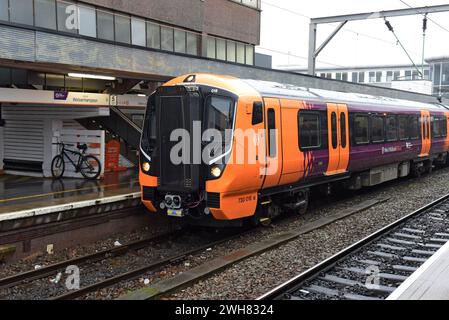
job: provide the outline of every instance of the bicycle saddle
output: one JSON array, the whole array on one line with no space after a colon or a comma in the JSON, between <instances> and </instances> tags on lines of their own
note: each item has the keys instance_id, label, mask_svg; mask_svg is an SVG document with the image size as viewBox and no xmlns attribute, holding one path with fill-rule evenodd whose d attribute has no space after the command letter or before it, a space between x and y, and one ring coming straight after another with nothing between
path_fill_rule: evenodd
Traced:
<instances>
[{"instance_id":1,"label":"bicycle saddle","mask_svg":"<svg viewBox=\"0 0 449 320\"><path fill-rule=\"evenodd\" d=\"M86 151L88 148L87 144L81 144L83 145L78 145L77 148L82 151Z\"/></svg>"}]
</instances>

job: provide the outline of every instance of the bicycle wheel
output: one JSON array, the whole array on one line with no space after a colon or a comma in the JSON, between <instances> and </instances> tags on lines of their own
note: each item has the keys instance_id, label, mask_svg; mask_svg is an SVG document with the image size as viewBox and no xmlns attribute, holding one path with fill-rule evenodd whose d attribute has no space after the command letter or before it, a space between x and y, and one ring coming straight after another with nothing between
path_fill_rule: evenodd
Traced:
<instances>
[{"instance_id":1,"label":"bicycle wheel","mask_svg":"<svg viewBox=\"0 0 449 320\"><path fill-rule=\"evenodd\" d=\"M99 160L95 157L90 155L86 156L84 156L81 164L80 171L83 176L87 179L89 179L93 180L98 178L101 172L101 164Z\"/></svg>"},{"instance_id":2,"label":"bicycle wheel","mask_svg":"<svg viewBox=\"0 0 449 320\"><path fill-rule=\"evenodd\" d=\"M51 168L51 170L53 178L58 179L59 179L63 176L65 169L65 164L64 159L61 155L56 155L52 161Z\"/></svg>"}]
</instances>

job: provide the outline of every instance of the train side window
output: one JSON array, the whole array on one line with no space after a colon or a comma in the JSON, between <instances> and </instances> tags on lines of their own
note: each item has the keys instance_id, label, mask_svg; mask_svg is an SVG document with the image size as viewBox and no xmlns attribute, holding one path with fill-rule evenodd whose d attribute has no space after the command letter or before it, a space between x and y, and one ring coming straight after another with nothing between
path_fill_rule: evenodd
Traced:
<instances>
[{"instance_id":1,"label":"train side window","mask_svg":"<svg viewBox=\"0 0 449 320\"><path fill-rule=\"evenodd\" d=\"M397 117L395 116L388 116L386 119L386 131L387 141L393 142L398 140L397 119Z\"/></svg>"},{"instance_id":2,"label":"train side window","mask_svg":"<svg viewBox=\"0 0 449 320\"><path fill-rule=\"evenodd\" d=\"M360 115L356 115L354 118L354 137L355 144L364 144L369 143L369 120L368 116Z\"/></svg>"},{"instance_id":3,"label":"train side window","mask_svg":"<svg viewBox=\"0 0 449 320\"><path fill-rule=\"evenodd\" d=\"M252 125L256 125L263 122L263 106L262 102L254 102L253 106L252 115Z\"/></svg>"},{"instance_id":4,"label":"train side window","mask_svg":"<svg viewBox=\"0 0 449 320\"><path fill-rule=\"evenodd\" d=\"M304 149L317 148L321 147L321 143L320 120L320 115L316 113L308 113L299 111L298 114L298 131L299 139L298 137L299 145L300 149Z\"/></svg>"},{"instance_id":5,"label":"train side window","mask_svg":"<svg viewBox=\"0 0 449 320\"><path fill-rule=\"evenodd\" d=\"M332 138L331 136L333 150L334 149L336 149L338 145L337 126L337 117L335 112L332 112L331 117L331 132Z\"/></svg>"},{"instance_id":6,"label":"train side window","mask_svg":"<svg viewBox=\"0 0 449 320\"><path fill-rule=\"evenodd\" d=\"M441 119L440 125L441 133L441 137L447 137L447 120L446 116L443 116Z\"/></svg>"},{"instance_id":7,"label":"train side window","mask_svg":"<svg viewBox=\"0 0 449 320\"><path fill-rule=\"evenodd\" d=\"M399 118L399 139L402 140L407 140L409 137L407 130L409 123L409 118L408 116L400 115Z\"/></svg>"},{"instance_id":8,"label":"train side window","mask_svg":"<svg viewBox=\"0 0 449 320\"><path fill-rule=\"evenodd\" d=\"M267 114L267 121L269 134L268 135L269 156L272 158L276 157L277 152L276 139L276 127L275 114L275 110L271 108L269 108Z\"/></svg>"},{"instance_id":9,"label":"train side window","mask_svg":"<svg viewBox=\"0 0 449 320\"><path fill-rule=\"evenodd\" d=\"M384 127L384 117L380 116L372 116L371 121L371 130L372 142L376 143L378 142L382 142L385 140Z\"/></svg>"},{"instance_id":10,"label":"train side window","mask_svg":"<svg viewBox=\"0 0 449 320\"><path fill-rule=\"evenodd\" d=\"M418 139L420 136L420 123L419 119L421 118L415 116L411 116L409 119L408 133L408 137L411 139Z\"/></svg>"},{"instance_id":11,"label":"train side window","mask_svg":"<svg viewBox=\"0 0 449 320\"><path fill-rule=\"evenodd\" d=\"M437 138L441 137L441 117L432 117L433 121L432 122L432 136L433 138Z\"/></svg>"}]
</instances>

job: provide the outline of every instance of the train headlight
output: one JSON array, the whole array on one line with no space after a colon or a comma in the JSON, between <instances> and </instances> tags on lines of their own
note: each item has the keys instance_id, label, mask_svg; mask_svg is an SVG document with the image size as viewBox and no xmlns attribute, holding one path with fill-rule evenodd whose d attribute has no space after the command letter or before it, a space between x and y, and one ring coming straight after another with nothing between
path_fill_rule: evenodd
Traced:
<instances>
[{"instance_id":1,"label":"train headlight","mask_svg":"<svg viewBox=\"0 0 449 320\"><path fill-rule=\"evenodd\" d=\"M145 172L149 172L150 170L150 163L146 162L144 162L142 166L142 168Z\"/></svg>"},{"instance_id":2,"label":"train headlight","mask_svg":"<svg viewBox=\"0 0 449 320\"><path fill-rule=\"evenodd\" d=\"M222 170L217 166L215 166L211 168L211 175L216 178L220 177L220 176L222 172Z\"/></svg>"}]
</instances>

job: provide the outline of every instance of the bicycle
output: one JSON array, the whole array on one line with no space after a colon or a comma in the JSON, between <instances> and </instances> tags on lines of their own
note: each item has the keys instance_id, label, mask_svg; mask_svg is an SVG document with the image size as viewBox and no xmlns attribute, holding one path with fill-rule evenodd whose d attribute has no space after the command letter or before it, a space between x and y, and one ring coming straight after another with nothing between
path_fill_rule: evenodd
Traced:
<instances>
[{"instance_id":1,"label":"bicycle","mask_svg":"<svg viewBox=\"0 0 449 320\"><path fill-rule=\"evenodd\" d=\"M55 143L52 145L57 145L62 146L61 150L59 155L55 156L52 161L51 168L52 176L56 179L61 179L65 171L65 162L64 158L67 158L74 167L76 173L81 173L83 177L90 180L94 180L98 178L101 173L101 164L99 160L95 156L89 155L85 155L85 153L88 148L86 144L76 146L81 152L74 151L66 148L66 146L75 146L71 145L62 143ZM69 157L69 153L73 155L78 156L78 160L76 162Z\"/></svg>"}]
</instances>

